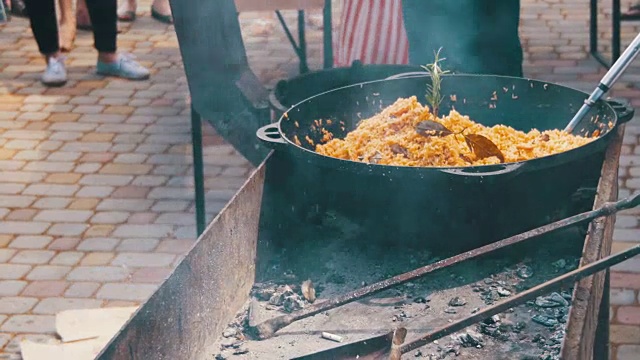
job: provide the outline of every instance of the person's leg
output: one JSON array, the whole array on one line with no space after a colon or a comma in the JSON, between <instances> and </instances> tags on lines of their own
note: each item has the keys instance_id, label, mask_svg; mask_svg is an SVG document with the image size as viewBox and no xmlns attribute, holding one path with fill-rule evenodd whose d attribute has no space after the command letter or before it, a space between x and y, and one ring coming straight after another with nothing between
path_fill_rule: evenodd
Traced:
<instances>
[{"instance_id":1,"label":"person's leg","mask_svg":"<svg viewBox=\"0 0 640 360\"><path fill-rule=\"evenodd\" d=\"M77 0L76 7L76 17L77 29L90 31L92 28L90 19L87 7L85 0Z\"/></svg>"},{"instance_id":2,"label":"person's leg","mask_svg":"<svg viewBox=\"0 0 640 360\"><path fill-rule=\"evenodd\" d=\"M151 7L151 14L153 18L161 22L168 24L172 24L173 20L169 3L169 0L154 0Z\"/></svg>"},{"instance_id":3,"label":"person's leg","mask_svg":"<svg viewBox=\"0 0 640 360\"><path fill-rule=\"evenodd\" d=\"M59 41L61 51L70 51L71 48L76 35L76 18L73 9L73 0L58 0L60 11Z\"/></svg>"},{"instance_id":4,"label":"person's leg","mask_svg":"<svg viewBox=\"0 0 640 360\"><path fill-rule=\"evenodd\" d=\"M45 85L58 86L66 83L66 72L59 51L58 27L54 0L26 0L25 3L27 12L29 16L31 28L38 46L39 50L44 56L47 62L47 68L42 76L41 80Z\"/></svg>"},{"instance_id":5,"label":"person's leg","mask_svg":"<svg viewBox=\"0 0 640 360\"><path fill-rule=\"evenodd\" d=\"M125 22L133 22L136 18L137 0L123 0L117 12L118 20Z\"/></svg>"},{"instance_id":6,"label":"person's leg","mask_svg":"<svg viewBox=\"0 0 640 360\"><path fill-rule=\"evenodd\" d=\"M87 5L93 28L94 36L94 45L98 52L98 57L97 72L100 74L120 77L137 80L147 79L150 72L128 56L124 56L116 54L117 22L117 5L116 0L86 0Z\"/></svg>"}]
</instances>

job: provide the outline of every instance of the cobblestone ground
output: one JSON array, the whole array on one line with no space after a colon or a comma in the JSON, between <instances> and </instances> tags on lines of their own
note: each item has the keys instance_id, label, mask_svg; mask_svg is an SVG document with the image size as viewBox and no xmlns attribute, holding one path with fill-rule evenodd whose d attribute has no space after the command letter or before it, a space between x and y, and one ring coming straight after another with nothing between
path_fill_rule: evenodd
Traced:
<instances>
[{"instance_id":1,"label":"cobblestone ground","mask_svg":"<svg viewBox=\"0 0 640 360\"><path fill-rule=\"evenodd\" d=\"M134 54L154 71L149 82L128 82L92 76L95 57L90 34L81 32L67 61L70 81L64 88L46 89L37 82L44 61L39 57L26 20L17 18L0 29L0 240L0 359L18 358L20 338L43 340L52 336L55 312L65 309L137 304L146 299L193 243L195 234L192 198L187 90L173 28L151 20L146 10L133 25L120 24L119 48ZM526 49L526 75L590 91L604 72L588 55L588 4L577 0L523 0L522 36ZM240 16L247 50L253 70L269 85L298 71L296 58L272 13L253 13ZM619 360L637 359L640 349L640 258L618 266L612 276L612 354ZM205 168L209 219L220 209L247 177L250 165L207 127ZM636 119L627 126L620 171L621 197L640 190L640 125ZM629 211L617 217L614 252L640 243L638 211ZM630 101L640 107L640 64L629 70L613 93ZM315 13L310 15L308 37L311 68L321 67L321 18ZM608 9L602 9L601 31L602 49L608 51ZM624 45L628 43L640 28L628 23L623 26ZM292 21L293 12L285 12L286 17ZM149 9L147 1L139 9Z\"/></svg>"}]
</instances>

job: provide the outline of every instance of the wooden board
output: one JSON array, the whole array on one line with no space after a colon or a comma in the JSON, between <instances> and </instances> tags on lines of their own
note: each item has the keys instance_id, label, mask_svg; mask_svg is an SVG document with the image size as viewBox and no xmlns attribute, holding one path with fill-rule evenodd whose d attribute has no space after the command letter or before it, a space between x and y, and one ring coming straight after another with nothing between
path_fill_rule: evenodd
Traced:
<instances>
[{"instance_id":1,"label":"wooden board","mask_svg":"<svg viewBox=\"0 0 640 360\"><path fill-rule=\"evenodd\" d=\"M589 360L594 359L594 352L600 307L602 299L606 272L600 272L577 283L574 289L573 300L567 324L567 330L562 350L562 359L570 359ZM624 132L624 125L618 128L607 150L595 202L594 208L601 207L604 203L618 200L618 176L619 160ZM609 255L611 251L612 238L615 222L615 215L595 220L591 223L584 247L581 265L589 264ZM603 321L609 321L607 316Z\"/></svg>"},{"instance_id":2,"label":"wooden board","mask_svg":"<svg viewBox=\"0 0 640 360\"><path fill-rule=\"evenodd\" d=\"M239 12L262 11L289 10L299 10L320 9L324 8L325 0L235 0L236 6Z\"/></svg>"}]
</instances>

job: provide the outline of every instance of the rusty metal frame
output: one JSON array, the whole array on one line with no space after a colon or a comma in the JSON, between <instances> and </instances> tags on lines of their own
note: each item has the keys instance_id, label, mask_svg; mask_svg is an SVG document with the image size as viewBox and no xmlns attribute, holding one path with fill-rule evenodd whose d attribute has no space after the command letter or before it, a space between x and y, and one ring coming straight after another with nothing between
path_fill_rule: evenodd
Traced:
<instances>
[{"instance_id":1,"label":"rusty metal frame","mask_svg":"<svg viewBox=\"0 0 640 360\"><path fill-rule=\"evenodd\" d=\"M101 360L113 359L196 360L204 359L216 350L208 349L246 301L259 266L257 259L259 243L257 237L260 221L263 193L267 194L265 181L268 165L273 158L271 153L267 158L252 174L239 191L207 228L175 270L122 328L97 358ZM608 283L606 273L602 272L577 282L562 350L562 359L607 359L608 326ZM615 133L607 151L594 207L617 199L617 178L624 126ZM610 254L615 215L592 221L584 246L582 264L592 263Z\"/></svg>"}]
</instances>

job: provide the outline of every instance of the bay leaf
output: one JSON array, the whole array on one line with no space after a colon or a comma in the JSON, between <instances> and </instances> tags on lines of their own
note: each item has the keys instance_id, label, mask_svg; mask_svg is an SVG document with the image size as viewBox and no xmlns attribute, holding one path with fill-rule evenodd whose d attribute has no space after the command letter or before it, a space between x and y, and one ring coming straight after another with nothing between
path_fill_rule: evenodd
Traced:
<instances>
[{"instance_id":1,"label":"bay leaf","mask_svg":"<svg viewBox=\"0 0 640 360\"><path fill-rule=\"evenodd\" d=\"M435 121L430 120L426 120L421 122L416 125L416 132L423 136L435 136L442 137L453 134L453 132L443 125Z\"/></svg>"},{"instance_id":2,"label":"bay leaf","mask_svg":"<svg viewBox=\"0 0 640 360\"><path fill-rule=\"evenodd\" d=\"M495 156L499 159L501 163L504 163L505 157L495 143L494 143L489 139L481 135L477 134L469 134L464 136L465 140L470 149L472 150L478 159L482 159L490 157Z\"/></svg>"}]
</instances>

